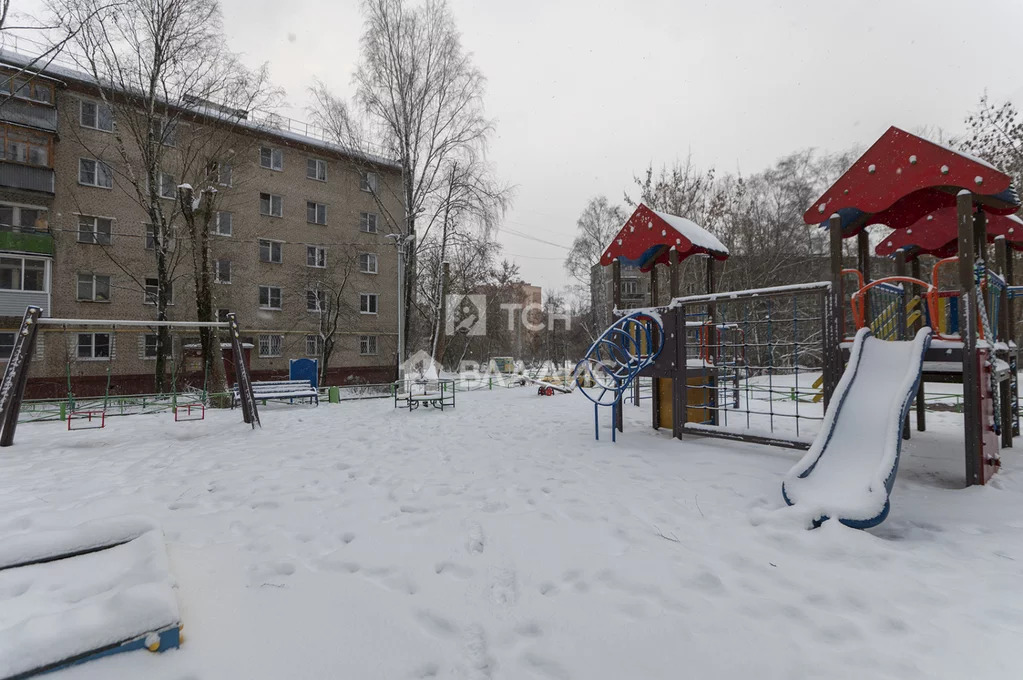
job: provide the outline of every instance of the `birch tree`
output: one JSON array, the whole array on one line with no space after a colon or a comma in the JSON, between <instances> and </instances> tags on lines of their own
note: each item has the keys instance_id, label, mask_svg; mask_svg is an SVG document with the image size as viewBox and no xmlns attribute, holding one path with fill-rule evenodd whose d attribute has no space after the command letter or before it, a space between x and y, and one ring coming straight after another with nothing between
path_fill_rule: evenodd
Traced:
<instances>
[{"instance_id":1,"label":"birch tree","mask_svg":"<svg viewBox=\"0 0 1023 680\"><path fill-rule=\"evenodd\" d=\"M484 77L463 47L452 13L444 0L429 0L414 6L403 0L364 0L365 29L362 38L362 57L354 75L356 113L321 87L317 101L318 121L355 148L368 141L381 147L385 155L398 160L402 173L399 201L406 213L395 224L402 235L411 237L407 259L404 308L411 322L419 275L417 262L425 249L436 248L428 234L440 232L440 249L447 249L454 225L468 223L467 212L486 230L507 204L510 193L494 182L483 156L494 125L483 114ZM425 315L436 350L437 308ZM405 323L406 345L413 324ZM378 190L391 191L385 184ZM462 221L452 221L457 214Z\"/></svg>"},{"instance_id":2,"label":"birch tree","mask_svg":"<svg viewBox=\"0 0 1023 680\"><path fill-rule=\"evenodd\" d=\"M183 176L196 171L177 149L198 109L229 100L250 83L245 74L238 74L238 60L226 50L219 7L217 0L124 0L112 15L97 11L103 0L50 0L51 13L67 25L80 27L70 44L70 54L95 81L95 95L114 118L112 149L117 161L105 164L114 177L115 188L127 194L140 208L148 221L146 238L153 246L156 274L155 316L158 321L167 320L176 260L171 255L176 222L181 212L177 187ZM171 350L169 330L161 325L157 333L154 385L157 392L166 389L166 359Z\"/></svg>"}]
</instances>

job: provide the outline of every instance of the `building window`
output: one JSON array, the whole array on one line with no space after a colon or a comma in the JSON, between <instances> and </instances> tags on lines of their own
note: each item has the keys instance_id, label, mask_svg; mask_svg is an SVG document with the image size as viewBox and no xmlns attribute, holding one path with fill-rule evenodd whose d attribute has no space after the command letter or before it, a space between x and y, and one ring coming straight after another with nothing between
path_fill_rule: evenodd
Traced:
<instances>
[{"instance_id":1,"label":"building window","mask_svg":"<svg viewBox=\"0 0 1023 680\"><path fill-rule=\"evenodd\" d=\"M155 334L146 334L143 339L143 346L142 359L154 359L157 357L158 347L158 336Z\"/></svg>"},{"instance_id":2,"label":"building window","mask_svg":"<svg viewBox=\"0 0 1023 680\"><path fill-rule=\"evenodd\" d=\"M158 119L153 122L153 131L155 139L163 145L173 147L176 145L177 130L177 123L173 121L167 121L162 119Z\"/></svg>"},{"instance_id":3,"label":"building window","mask_svg":"<svg viewBox=\"0 0 1023 680\"><path fill-rule=\"evenodd\" d=\"M378 308L378 294L362 293L360 296L360 312L364 314L377 314Z\"/></svg>"},{"instance_id":4,"label":"building window","mask_svg":"<svg viewBox=\"0 0 1023 680\"><path fill-rule=\"evenodd\" d=\"M99 217L80 215L78 219L78 243L110 245L111 239L112 219Z\"/></svg>"},{"instance_id":5,"label":"building window","mask_svg":"<svg viewBox=\"0 0 1023 680\"><path fill-rule=\"evenodd\" d=\"M232 236L233 230L233 213L225 211L218 211L215 216L213 234L220 236Z\"/></svg>"},{"instance_id":6,"label":"building window","mask_svg":"<svg viewBox=\"0 0 1023 680\"><path fill-rule=\"evenodd\" d=\"M377 336L365 335L360 337L360 355L377 355Z\"/></svg>"},{"instance_id":7,"label":"building window","mask_svg":"<svg viewBox=\"0 0 1023 680\"><path fill-rule=\"evenodd\" d=\"M279 357L282 355L283 335L272 334L274 335L258 335L259 357Z\"/></svg>"},{"instance_id":8,"label":"building window","mask_svg":"<svg viewBox=\"0 0 1023 680\"><path fill-rule=\"evenodd\" d=\"M176 188L177 186L174 175L164 172L160 172L159 177L159 193L160 197L170 199L176 199Z\"/></svg>"},{"instance_id":9,"label":"building window","mask_svg":"<svg viewBox=\"0 0 1023 680\"><path fill-rule=\"evenodd\" d=\"M31 207L8 204L0 204L0 226L6 227L20 231L48 231L48 212L46 208Z\"/></svg>"},{"instance_id":10,"label":"building window","mask_svg":"<svg viewBox=\"0 0 1023 680\"><path fill-rule=\"evenodd\" d=\"M80 126L107 132L112 132L114 128L114 121L112 111L108 105L91 101L80 100Z\"/></svg>"},{"instance_id":11,"label":"building window","mask_svg":"<svg viewBox=\"0 0 1023 680\"><path fill-rule=\"evenodd\" d=\"M360 215L360 231L366 233L377 233L377 214L373 213L363 212Z\"/></svg>"},{"instance_id":12,"label":"building window","mask_svg":"<svg viewBox=\"0 0 1023 680\"><path fill-rule=\"evenodd\" d=\"M378 188L378 174L371 172L364 172L360 174L360 189L363 191L376 193Z\"/></svg>"},{"instance_id":13,"label":"building window","mask_svg":"<svg viewBox=\"0 0 1023 680\"><path fill-rule=\"evenodd\" d=\"M10 94L15 97L49 104L53 102L53 87L51 83L31 76L16 76L12 78L4 76L0 80L0 93Z\"/></svg>"},{"instance_id":14,"label":"building window","mask_svg":"<svg viewBox=\"0 0 1023 680\"><path fill-rule=\"evenodd\" d=\"M260 214L275 217L282 217L283 207L283 200L281 196L267 193L260 193Z\"/></svg>"},{"instance_id":15,"label":"building window","mask_svg":"<svg viewBox=\"0 0 1023 680\"><path fill-rule=\"evenodd\" d=\"M109 359L111 356L111 335L108 333L77 333L77 351L76 356L80 359Z\"/></svg>"},{"instance_id":16,"label":"building window","mask_svg":"<svg viewBox=\"0 0 1023 680\"><path fill-rule=\"evenodd\" d=\"M359 255L360 271L363 273L377 274L378 270L378 264L377 255L372 253L363 253Z\"/></svg>"},{"instance_id":17,"label":"building window","mask_svg":"<svg viewBox=\"0 0 1023 680\"><path fill-rule=\"evenodd\" d=\"M278 310L282 308L281 304L282 298L282 291L280 287L272 286L265 286L261 285L259 288L259 305L261 309Z\"/></svg>"},{"instance_id":18,"label":"building window","mask_svg":"<svg viewBox=\"0 0 1023 680\"><path fill-rule=\"evenodd\" d=\"M259 249L259 256L261 262L282 264L282 242L263 239L258 239Z\"/></svg>"},{"instance_id":19,"label":"building window","mask_svg":"<svg viewBox=\"0 0 1023 680\"><path fill-rule=\"evenodd\" d=\"M306 335L306 355L309 356L318 357L322 355L323 351L323 338L318 335Z\"/></svg>"},{"instance_id":20,"label":"building window","mask_svg":"<svg viewBox=\"0 0 1023 680\"><path fill-rule=\"evenodd\" d=\"M260 166L280 172L283 168L283 154L282 150L268 147L260 147Z\"/></svg>"},{"instance_id":21,"label":"building window","mask_svg":"<svg viewBox=\"0 0 1023 680\"><path fill-rule=\"evenodd\" d=\"M32 132L26 129L12 126L0 126L0 133L2 133L2 146L0 150L6 160L18 163L46 167L52 167L52 159L51 150L52 138Z\"/></svg>"},{"instance_id":22,"label":"building window","mask_svg":"<svg viewBox=\"0 0 1023 680\"><path fill-rule=\"evenodd\" d=\"M46 261L41 259L34 259L15 256L0 257L0 290L45 292L47 288L46 273Z\"/></svg>"},{"instance_id":23,"label":"building window","mask_svg":"<svg viewBox=\"0 0 1023 680\"><path fill-rule=\"evenodd\" d=\"M307 266L310 267L322 268L326 267L326 248L319 246L307 246Z\"/></svg>"},{"instance_id":24,"label":"building window","mask_svg":"<svg viewBox=\"0 0 1023 680\"><path fill-rule=\"evenodd\" d=\"M321 290L306 290L307 302L307 311L317 313L326 311L326 292Z\"/></svg>"},{"instance_id":25,"label":"building window","mask_svg":"<svg viewBox=\"0 0 1023 680\"><path fill-rule=\"evenodd\" d=\"M9 360L13 353L16 334L13 332L0 332L0 361Z\"/></svg>"},{"instance_id":26,"label":"building window","mask_svg":"<svg viewBox=\"0 0 1023 680\"><path fill-rule=\"evenodd\" d=\"M77 277L77 300L82 301L105 302L110 302L110 277L105 275L85 274L80 273Z\"/></svg>"},{"instance_id":27,"label":"building window","mask_svg":"<svg viewBox=\"0 0 1023 680\"><path fill-rule=\"evenodd\" d=\"M217 311L217 321L221 323L228 323L229 321L228 315L230 314L230 310L225 308L218 308Z\"/></svg>"},{"instance_id":28,"label":"building window","mask_svg":"<svg viewBox=\"0 0 1023 680\"><path fill-rule=\"evenodd\" d=\"M326 205L308 201L307 204L307 222L314 224L325 225L326 223L327 206Z\"/></svg>"},{"instance_id":29,"label":"building window","mask_svg":"<svg viewBox=\"0 0 1023 680\"><path fill-rule=\"evenodd\" d=\"M147 224L145 227L146 232L145 237L145 248L148 250L154 250L156 247L156 228L152 225ZM175 246L175 240L172 233L168 232L166 236L166 249L171 252Z\"/></svg>"},{"instance_id":30,"label":"building window","mask_svg":"<svg viewBox=\"0 0 1023 680\"><path fill-rule=\"evenodd\" d=\"M231 163L219 162L215 164L215 173L217 184L221 186L230 187L232 186L233 178L233 169Z\"/></svg>"},{"instance_id":31,"label":"building window","mask_svg":"<svg viewBox=\"0 0 1023 680\"><path fill-rule=\"evenodd\" d=\"M150 305L154 305L158 303L159 283L158 278L146 278L144 281L144 304ZM173 284L168 281L167 288L167 305L173 305Z\"/></svg>"},{"instance_id":32,"label":"building window","mask_svg":"<svg viewBox=\"0 0 1023 680\"><path fill-rule=\"evenodd\" d=\"M111 169L106 163L93 159L80 158L79 163L79 183L83 185L104 188L112 188L113 176Z\"/></svg>"},{"instance_id":33,"label":"building window","mask_svg":"<svg viewBox=\"0 0 1023 680\"><path fill-rule=\"evenodd\" d=\"M214 277L216 283L225 284L231 284L231 261L228 259L217 259L214 264Z\"/></svg>"},{"instance_id":34,"label":"building window","mask_svg":"<svg viewBox=\"0 0 1023 680\"><path fill-rule=\"evenodd\" d=\"M323 160L309 158L311 159L307 159L307 178L325 182L327 178L327 163Z\"/></svg>"}]
</instances>

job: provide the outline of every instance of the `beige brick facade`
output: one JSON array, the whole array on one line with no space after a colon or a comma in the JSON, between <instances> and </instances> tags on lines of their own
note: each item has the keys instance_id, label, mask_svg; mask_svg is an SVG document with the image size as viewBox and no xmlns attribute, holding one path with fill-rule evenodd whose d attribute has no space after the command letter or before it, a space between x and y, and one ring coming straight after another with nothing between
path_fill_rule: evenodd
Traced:
<instances>
[{"instance_id":1,"label":"beige brick facade","mask_svg":"<svg viewBox=\"0 0 1023 680\"><path fill-rule=\"evenodd\" d=\"M231 168L230 186L218 186L217 208L231 215L231 234L211 236L211 261L229 261L229 282L214 284L215 308L237 313L245 338L254 344L250 366L255 377L287 376L289 359L308 357L307 336L318 334L319 313L307 311L307 292L326 279L335 284L347 274L343 297L347 309L330 364L332 384L354 377L376 381L388 379L395 373L397 336L397 250L386 234L399 231L393 220L402 218L400 173L395 166L353 157L326 143L253 127L235 128L228 148ZM67 82L56 90L57 136L53 146L54 194L38 193L35 202L49 207L48 225L53 241L47 317L142 320L155 318L155 305L146 304L145 279L156 276L156 258L146 239L147 215L126 176L129 169L119 156L113 134L80 125L80 101L96 101L87 85ZM154 361L143 358L144 333L123 330L113 334L115 346L110 361L79 359L76 332L48 329L31 375L33 380L48 378L51 393L71 365L72 378L94 383L110 370L114 377L151 374ZM182 219L175 220L173 305L167 311L172 321L196 319L190 243ZM174 175L174 187L180 182L178 159L210 130L195 119L177 126L178 147L167 150L164 170ZM79 182L79 159L98 159L114 167L113 187L105 189ZM81 243L79 237L80 217L112 219L109 244ZM109 277L109 301L79 300L79 274ZM281 217L261 214L261 193L280 197ZM309 158L326 162L326 180L307 177ZM0 202L24 203L24 192L0 185ZM272 287L280 292L280 304L261 304L260 286ZM260 147L270 148L281 169L260 167ZM175 332L175 356L183 362L181 347L194 339L196 334ZM374 171L379 185L375 193L362 190L362 172ZM309 219L308 201L325 206L324 225ZM375 313L360 312L361 294L375 295ZM272 261L261 261L261 240L271 240ZM365 233L366 214L375 216L377 233ZM373 265L360 255L375 256L376 273L362 272ZM375 337L375 353L366 353L369 344L362 336ZM9 315L1 325L8 330L15 319ZM119 391L127 391L128 380L121 379ZM174 200L166 199L167 211L173 210ZM0 296L15 294L1 289Z\"/></svg>"}]
</instances>

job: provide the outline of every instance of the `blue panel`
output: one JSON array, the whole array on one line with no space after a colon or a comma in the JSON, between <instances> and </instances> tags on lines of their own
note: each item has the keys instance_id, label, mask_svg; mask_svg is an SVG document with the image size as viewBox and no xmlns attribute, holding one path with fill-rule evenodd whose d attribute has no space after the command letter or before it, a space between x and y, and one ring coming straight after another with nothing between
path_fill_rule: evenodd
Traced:
<instances>
[{"instance_id":1,"label":"blue panel","mask_svg":"<svg viewBox=\"0 0 1023 680\"><path fill-rule=\"evenodd\" d=\"M318 388L318 359L313 359L304 358L302 359L291 359L289 365L289 380L309 380L311 384L314 388Z\"/></svg>"}]
</instances>

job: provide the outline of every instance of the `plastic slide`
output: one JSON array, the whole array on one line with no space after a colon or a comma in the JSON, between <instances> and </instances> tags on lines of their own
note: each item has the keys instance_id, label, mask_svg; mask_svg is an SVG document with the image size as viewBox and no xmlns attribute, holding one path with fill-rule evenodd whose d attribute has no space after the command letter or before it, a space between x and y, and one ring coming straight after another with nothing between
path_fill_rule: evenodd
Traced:
<instances>
[{"instance_id":1,"label":"plastic slide","mask_svg":"<svg viewBox=\"0 0 1023 680\"><path fill-rule=\"evenodd\" d=\"M921 329L912 341L885 341L874 338L866 327L856 334L848 365L835 391L824 418L821 430L806 454L788 474L782 489L786 504L799 507L810 516L815 526L832 517L853 528L869 528L883 522L890 509L889 497L897 474L904 422L920 380L924 356L930 343L931 329Z\"/></svg>"}]
</instances>

